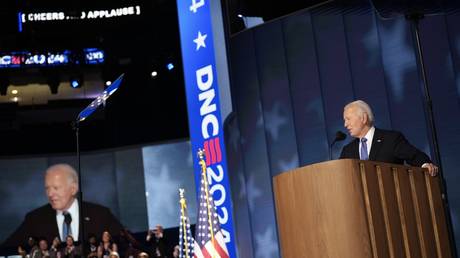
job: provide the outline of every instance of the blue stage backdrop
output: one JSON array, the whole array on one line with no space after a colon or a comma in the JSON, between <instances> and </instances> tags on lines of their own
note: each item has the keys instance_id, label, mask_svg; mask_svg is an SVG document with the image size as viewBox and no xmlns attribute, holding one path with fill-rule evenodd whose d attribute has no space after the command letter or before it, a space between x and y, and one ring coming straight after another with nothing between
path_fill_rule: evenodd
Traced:
<instances>
[{"instance_id":1,"label":"blue stage backdrop","mask_svg":"<svg viewBox=\"0 0 460 258\"><path fill-rule=\"evenodd\" d=\"M413 38L410 23L403 17L386 20L380 20L370 6L348 8L325 6L318 9L306 10L240 33L232 37L230 44L231 58L232 97L235 112L226 122L227 149L235 208L235 225L240 257L272 258L279 257L278 242L272 188L272 177L284 171L328 159L328 146L334 138L336 130L344 130L342 115L344 105L356 99L364 99L374 108L377 127L402 131L412 143L433 156L430 145L422 88L420 84ZM446 181L456 239L460 241L460 190L457 186L460 182L459 166L460 136L460 63L460 12L454 11L447 14L427 17L421 21L421 37L432 98L444 173ZM351 140L347 139L333 147L333 158L337 158L343 145Z\"/></svg>"}]
</instances>

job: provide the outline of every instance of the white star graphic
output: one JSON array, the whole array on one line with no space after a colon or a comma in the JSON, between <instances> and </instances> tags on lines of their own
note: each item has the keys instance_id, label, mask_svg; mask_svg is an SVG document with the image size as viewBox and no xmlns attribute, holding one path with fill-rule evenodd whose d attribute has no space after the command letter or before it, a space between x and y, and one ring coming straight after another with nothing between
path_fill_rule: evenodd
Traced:
<instances>
[{"instance_id":1,"label":"white star graphic","mask_svg":"<svg viewBox=\"0 0 460 258\"><path fill-rule=\"evenodd\" d=\"M254 177L252 174L246 184L246 190L248 201L250 208L251 211L254 211L256 203L256 198L262 196L262 191L256 186Z\"/></svg>"},{"instance_id":2,"label":"white star graphic","mask_svg":"<svg viewBox=\"0 0 460 258\"><path fill-rule=\"evenodd\" d=\"M197 38L193 40L196 44L196 51L198 51L201 47L205 48L206 47L205 40L207 38L207 34L201 34L201 33L199 30L198 33Z\"/></svg>"},{"instance_id":3,"label":"white star graphic","mask_svg":"<svg viewBox=\"0 0 460 258\"><path fill-rule=\"evenodd\" d=\"M298 155L294 154L290 156L292 157L291 159L287 161L283 160L279 160L278 167L280 168L280 172L282 172L286 171L291 170L298 167L299 165Z\"/></svg>"},{"instance_id":4,"label":"white star graphic","mask_svg":"<svg viewBox=\"0 0 460 258\"><path fill-rule=\"evenodd\" d=\"M177 216L176 212L177 190L180 186L180 182L172 179L170 176L170 170L168 164L162 164L161 169L160 175L152 178L152 182L150 183L152 186L149 195L153 197L152 202L152 211L162 211L164 216Z\"/></svg>"},{"instance_id":5,"label":"white star graphic","mask_svg":"<svg viewBox=\"0 0 460 258\"><path fill-rule=\"evenodd\" d=\"M379 40L378 36L377 25L373 22L370 29L365 36L361 40L368 53L367 58L367 65L370 67L375 67L380 65L381 63L381 54ZM376 19L374 15L372 15L372 19Z\"/></svg>"},{"instance_id":6,"label":"white star graphic","mask_svg":"<svg viewBox=\"0 0 460 258\"><path fill-rule=\"evenodd\" d=\"M257 232L255 236L256 252L255 258L267 258L278 257L278 244L273 233L274 230L273 230L272 226L268 226L264 232L260 234L258 233Z\"/></svg>"},{"instance_id":7,"label":"white star graphic","mask_svg":"<svg viewBox=\"0 0 460 258\"><path fill-rule=\"evenodd\" d=\"M229 138L229 142L233 149L233 151L237 152L240 142L240 136L239 127L238 129L235 125L231 126L233 130L230 133Z\"/></svg>"},{"instance_id":8,"label":"white star graphic","mask_svg":"<svg viewBox=\"0 0 460 258\"><path fill-rule=\"evenodd\" d=\"M413 47L411 46L411 42L406 40L407 37L410 33L410 29L403 17L391 23L391 26L381 26L379 31L381 40L386 42L387 47L382 49L382 57L386 74L390 84L390 89L398 101L402 101L405 87L404 82L405 76L411 72L416 70L416 61Z\"/></svg>"},{"instance_id":9,"label":"white star graphic","mask_svg":"<svg viewBox=\"0 0 460 258\"><path fill-rule=\"evenodd\" d=\"M279 137L279 130L280 132L282 126L286 124L288 122L286 118L282 115L283 111L281 106L279 103L275 103L270 111L265 112L265 122L266 128L271 137L274 141L277 141Z\"/></svg>"}]
</instances>

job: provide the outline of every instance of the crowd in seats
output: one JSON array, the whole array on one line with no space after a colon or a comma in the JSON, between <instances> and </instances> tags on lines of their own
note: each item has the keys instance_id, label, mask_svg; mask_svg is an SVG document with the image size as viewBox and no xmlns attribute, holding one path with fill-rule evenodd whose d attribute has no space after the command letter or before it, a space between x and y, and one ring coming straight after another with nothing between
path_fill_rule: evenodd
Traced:
<instances>
[{"instance_id":1,"label":"crowd in seats","mask_svg":"<svg viewBox=\"0 0 460 258\"><path fill-rule=\"evenodd\" d=\"M144 241L140 241L127 230L123 230L115 240L108 231L104 231L100 237L90 233L87 244L82 245L75 241L71 235L67 235L65 243L61 242L59 237L54 238L51 244L44 238L29 237L27 246L18 246L18 254L25 258L117 258L174 258L179 257L179 246L172 247L166 242L162 225L157 225L154 230L149 230L145 235Z\"/></svg>"}]
</instances>

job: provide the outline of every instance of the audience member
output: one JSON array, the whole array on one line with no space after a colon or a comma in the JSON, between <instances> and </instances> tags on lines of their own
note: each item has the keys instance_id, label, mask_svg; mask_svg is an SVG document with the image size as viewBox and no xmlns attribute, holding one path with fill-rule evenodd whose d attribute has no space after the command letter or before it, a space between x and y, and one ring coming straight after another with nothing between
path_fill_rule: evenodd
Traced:
<instances>
[{"instance_id":1,"label":"audience member","mask_svg":"<svg viewBox=\"0 0 460 258\"><path fill-rule=\"evenodd\" d=\"M156 225L156 228L152 230L149 230L146 239L146 241L151 243L152 245L152 251L151 256L155 258L161 258L166 257L166 253L165 248L166 250L166 245L165 240L163 236L163 227L160 225Z\"/></svg>"},{"instance_id":2,"label":"audience member","mask_svg":"<svg viewBox=\"0 0 460 258\"><path fill-rule=\"evenodd\" d=\"M98 256L98 243L96 235L92 234L90 234L89 239L89 241L86 253L88 254L87 257L88 258L97 258Z\"/></svg>"},{"instance_id":3,"label":"audience member","mask_svg":"<svg viewBox=\"0 0 460 258\"><path fill-rule=\"evenodd\" d=\"M109 258L120 258L119 254L117 253L119 252L113 251L111 252L110 253Z\"/></svg>"},{"instance_id":4,"label":"audience member","mask_svg":"<svg viewBox=\"0 0 460 258\"><path fill-rule=\"evenodd\" d=\"M31 257L34 258L49 258L50 256L50 254L48 248L48 243L46 239L40 239L39 242L39 249L36 249L32 255Z\"/></svg>"},{"instance_id":5,"label":"audience member","mask_svg":"<svg viewBox=\"0 0 460 258\"><path fill-rule=\"evenodd\" d=\"M173 258L178 258L180 255L180 249L179 245L178 245L174 246L174 247L172 255Z\"/></svg>"},{"instance_id":6,"label":"audience member","mask_svg":"<svg viewBox=\"0 0 460 258\"><path fill-rule=\"evenodd\" d=\"M138 254L137 258L149 258L149 256L146 252L142 252Z\"/></svg>"},{"instance_id":7,"label":"audience member","mask_svg":"<svg viewBox=\"0 0 460 258\"><path fill-rule=\"evenodd\" d=\"M64 249L64 258L80 258L82 254L81 249L81 248L74 245L74 240L72 236L70 235L69 234L66 238L66 245Z\"/></svg>"},{"instance_id":8,"label":"audience member","mask_svg":"<svg viewBox=\"0 0 460 258\"><path fill-rule=\"evenodd\" d=\"M50 258L60 258L62 257L62 253L61 246L62 245L60 240L59 237L55 237L52 242L51 246L49 250L50 256Z\"/></svg>"},{"instance_id":9,"label":"audience member","mask_svg":"<svg viewBox=\"0 0 460 258\"><path fill-rule=\"evenodd\" d=\"M118 247L116 243L114 243L110 234L108 231L104 231L102 235L102 241L98 248L98 257L101 258L107 258L110 256L111 252L118 252Z\"/></svg>"}]
</instances>

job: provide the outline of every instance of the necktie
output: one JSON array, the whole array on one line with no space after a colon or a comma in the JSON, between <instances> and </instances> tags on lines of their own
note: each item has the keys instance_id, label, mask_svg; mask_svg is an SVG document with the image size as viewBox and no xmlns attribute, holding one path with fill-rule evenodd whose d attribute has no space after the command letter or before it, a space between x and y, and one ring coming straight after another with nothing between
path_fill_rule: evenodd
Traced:
<instances>
[{"instance_id":1,"label":"necktie","mask_svg":"<svg viewBox=\"0 0 460 258\"><path fill-rule=\"evenodd\" d=\"M64 218L63 225L63 235L62 233L63 239L61 240L66 241L66 237L69 235L72 235L71 225L72 219L71 214L66 211L64 212L63 213Z\"/></svg>"},{"instance_id":2,"label":"necktie","mask_svg":"<svg viewBox=\"0 0 460 258\"><path fill-rule=\"evenodd\" d=\"M360 141L361 141L360 158L362 160L367 160L369 159L367 149L367 143L366 145L367 140L364 136Z\"/></svg>"}]
</instances>

